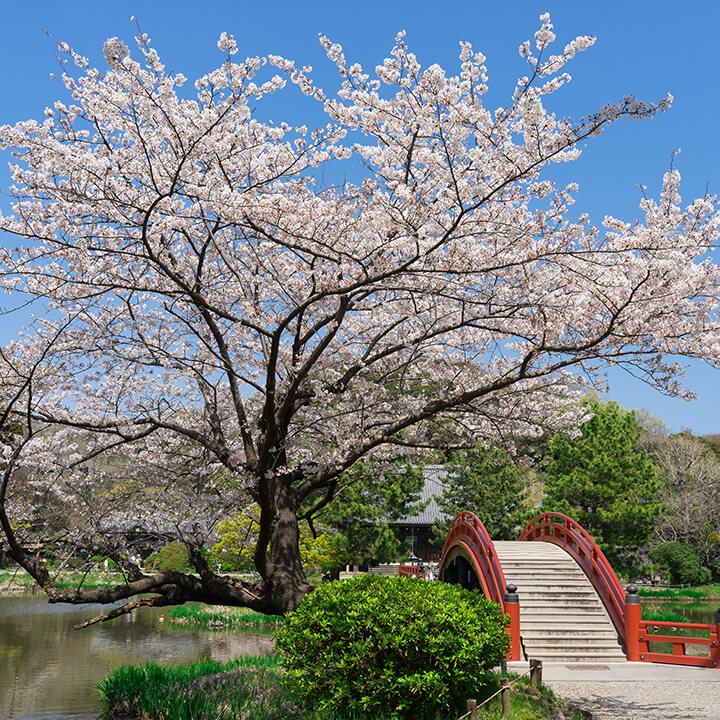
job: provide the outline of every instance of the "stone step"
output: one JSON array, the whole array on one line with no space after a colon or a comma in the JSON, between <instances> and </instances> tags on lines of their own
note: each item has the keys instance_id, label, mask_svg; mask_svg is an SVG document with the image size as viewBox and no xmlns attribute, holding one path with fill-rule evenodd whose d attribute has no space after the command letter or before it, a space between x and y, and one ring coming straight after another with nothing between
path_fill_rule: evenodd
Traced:
<instances>
[{"instance_id":1,"label":"stone step","mask_svg":"<svg viewBox=\"0 0 720 720\"><path fill-rule=\"evenodd\" d=\"M610 630L601 624L589 624L585 625L569 624L564 625L556 624L548 625L544 626L540 623L521 623L521 630L523 634L527 634L533 636L543 635L548 637L575 634L581 634L596 637L608 637L617 638L617 634L614 630Z\"/></svg>"},{"instance_id":2,"label":"stone step","mask_svg":"<svg viewBox=\"0 0 720 720\"><path fill-rule=\"evenodd\" d=\"M590 581L582 570L563 549L551 543L539 542L505 542L494 543L507 582L517 585L520 602L520 629L527 657L562 662L621 662L625 660L617 639L617 632Z\"/></svg>"},{"instance_id":3,"label":"stone step","mask_svg":"<svg viewBox=\"0 0 720 720\"><path fill-rule=\"evenodd\" d=\"M579 609L582 608L592 609L593 608L604 609L600 601L596 598L589 597L568 599L537 596L538 597L526 597L521 599L520 604L521 612L525 609L537 607L544 607L553 608L557 610L571 611L575 608Z\"/></svg>"},{"instance_id":4,"label":"stone step","mask_svg":"<svg viewBox=\"0 0 720 720\"><path fill-rule=\"evenodd\" d=\"M617 651L621 652L617 637L605 638L595 638L588 636L576 636L572 635L560 636L555 636L548 638L542 638L522 633L522 640L526 647L561 649L565 651L576 647L585 649L592 648L593 652L601 648L608 648L612 651Z\"/></svg>"},{"instance_id":5,"label":"stone step","mask_svg":"<svg viewBox=\"0 0 720 720\"><path fill-rule=\"evenodd\" d=\"M553 586L543 585L529 586L525 585L526 590L525 595L541 595L549 597L565 597L570 598L588 596L598 597L596 591L591 587L579 585L575 586ZM518 595L520 592L520 587L518 587Z\"/></svg>"},{"instance_id":6,"label":"stone step","mask_svg":"<svg viewBox=\"0 0 720 720\"><path fill-rule=\"evenodd\" d=\"M533 568L511 568L503 567L503 573L506 578L522 578L529 581L536 580L542 580L557 583L567 581L576 581L589 582L587 576L581 572L563 572L549 569L537 570L533 570Z\"/></svg>"},{"instance_id":7,"label":"stone step","mask_svg":"<svg viewBox=\"0 0 720 720\"><path fill-rule=\"evenodd\" d=\"M533 627L545 625L549 628L561 626L573 627L584 626L606 626L610 632L606 617L600 614L569 615L534 613L526 613L521 616L521 626L531 626Z\"/></svg>"},{"instance_id":8,"label":"stone step","mask_svg":"<svg viewBox=\"0 0 720 720\"><path fill-rule=\"evenodd\" d=\"M584 654L570 655L556 654L552 655L537 653L527 653L528 659L533 659L556 663L575 663L598 664L615 664L625 662L625 657L621 655L594 655L592 656Z\"/></svg>"},{"instance_id":9,"label":"stone step","mask_svg":"<svg viewBox=\"0 0 720 720\"><path fill-rule=\"evenodd\" d=\"M580 574L585 575L582 569L576 564L564 564L553 561L538 563L530 561L523 561L511 562L499 556L503 567L512 570L521 570L533 569L539 572L550 572L556 569L562 572L566 572L572 574Z\"/></svg>"},{"instance_id":10,"label":"stone step","mask_svg":"<svg viewBox=\"0 0 720 720\"><path fill-rule=\"evenodd\" d=\"M536 640L522 638L529 656L530 656L529 650L532 649L537 652L541 652L544 654L572 654L581 653L585 655L589 655L602 654L606 655L615 654L622 655L622 650L617 641L611 642L604 642L593 644L577 645L572 641L563 646L556 644L541 642Z\"/></svg>"},{"instance_id":11,"label":"stone step","mask_svg":"<svg viewBox=\"0 0 720 720\"><path fill-rule=\"evenodd\" d=\"M607 619L601 615L570 616L565 619L559 615L549 616L538 613L534 615L530 614L525 614L521 619L520 623L522 628L542 628L553 629L566 627L571 628L605 628L609 632L615 632L614 627L608 626Z\"/></svg>"},{"instance_id":12,"label":"stone step","mask_svg":"<svg viewBox=\"0 0 720 720\"><path fill-rule=\"evenodd\" d=\"M567 577L555 574L545 577L541 577L537 575L525 576L515 574L511 575L505 574L505 580L516 579L518 587L533 587L537 586L556 587L560 589L567 587L570 588L587 587L589 589L593 589L592 585L586 577Z\"/></svg>"},{"instance_id":13,"label":"stone step","mask_svg":"<svg viewBox=\"0 0 720 720\"><path fill-rule=\"evenodd\" d=\"M587 587L589 581L584 577L573 577L569 578L555 575L544 577L536 575L530 576L526 576L515 574L512 575L505 573L505 579L507 583L513 582L518 587L518 591L524 588L531 588L540 586L555 587L566 587L570 588L583 587Z\"/></svg>"}]
</instances>

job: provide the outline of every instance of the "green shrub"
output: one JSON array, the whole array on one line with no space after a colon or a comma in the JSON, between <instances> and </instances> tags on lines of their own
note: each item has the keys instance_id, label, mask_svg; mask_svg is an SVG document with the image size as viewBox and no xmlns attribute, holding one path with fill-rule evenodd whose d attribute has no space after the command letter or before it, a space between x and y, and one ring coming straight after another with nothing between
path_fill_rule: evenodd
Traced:
<instances>
[{"instance_id":1,"label":"green shrub","mask_svg":"<svg viewBox=\"0 0 720 720\"><path fill-rule=\"evenodd\" d=\"M190 560L189 553L184 543L178 542L173 542L153 553L147 558L146 567L151 570L158 571L192 571L192 566Z\"/></svg>"},{"instance_id":2,"label":"green shrub","mask_svg":"<svg viewBox=\"0 0 720 720\"><path fill-rule=\"evenodd\" d=\"M489 680L489 671L504 659L509 647L506 620L498 606L480 593L441 583L429 583L411 579L366 575L354 579L321 586L305 597L298 610L287 615L285 625L276 632L278 650L289 681L309 705L357 714L362 717L425 719L443 713L450 717L459 710L465 698L475 696Z\"/></svg>"},{"instance_id":3,"label":"green shrub","mask_svg":"<svg viewBox=\"0 0 720 720\"><path fill-rule=\"evenodd\" d=\"M704 584L711 582L711 570L703 566L700 554L690 544L678 541L663 543L649 552L652 561L662 567L669 575L672 583Z\"/></svg>"}]
</instances>

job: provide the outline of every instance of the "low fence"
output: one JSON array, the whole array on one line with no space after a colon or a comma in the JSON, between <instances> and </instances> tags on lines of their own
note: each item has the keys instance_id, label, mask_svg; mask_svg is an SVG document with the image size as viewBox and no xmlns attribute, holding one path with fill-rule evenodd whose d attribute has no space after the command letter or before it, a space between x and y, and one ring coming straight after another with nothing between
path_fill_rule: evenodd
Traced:
<instances>
[{"instance_id":1,"label":"low fence","mask_svg":"<svg viewBox=\"0 0 720 720\"><path fill-rule=\"evenodd\" d=\"M670 622L664 621L643 620L640 602L636 586L628 585L625 603L627 657L628 661L650 662L701 667L716 668L720 667L720 609L716 612L716 624ZM668 643L672 645L672 654L651 651L650 642ZM707 656L688 653L688 646L706 647L710 650ZM694 635L690 636L669 634L662 634L662 628L673 632L694 631ZM708 637L699 637L700 633Z\"/></svg>"},{"instance_id":2,"label":"low fence","mask_svg":"<svg viewBox=\"0 0 720 720\"><path fill-rule=\"evenodd\" d=\"M499 689L480 704L474 699L467 699L467 712L456 720L478 720L478 710L487 705L497 696L501 695L502 711L503 716L511 715L511 696L510 692L512 685L525 676L530 674L530 682L532 687L536 688L542 684L542 661L536 660L530 660L530 668L525 672L512 680L505 677L501 678Z\"/></svg>"}]
</instances>

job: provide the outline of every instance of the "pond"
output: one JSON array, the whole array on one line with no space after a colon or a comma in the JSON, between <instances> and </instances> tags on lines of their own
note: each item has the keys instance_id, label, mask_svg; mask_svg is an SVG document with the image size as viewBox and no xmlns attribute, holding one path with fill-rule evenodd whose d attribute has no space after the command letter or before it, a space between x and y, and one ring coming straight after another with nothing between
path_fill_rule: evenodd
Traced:
<instances>
[{"instance_id":1,"label":"pond","mask_svg":"<svg viewBox=\"0 0 720 720\"><path fill-rule=\"evenodd\" d=\"M260 654L269 652L273 643L272 634L254 629L250 632L194 631L169 623L168 609L140 609L124 617L76 631L72 627L100 613L100 606L83 605L79 606L49 605L45 597L0 597L0 718L10 720L96 720L101 709L96 684L117 665L151 661L189 664L199 658L226 660L243 654Z\"/></svg>"},{"instance_id":2,"label":"pond","mask_svg":"<svg viewBox=\"0 0 720 720\"><path fill-rule=\"evenodd\" d=\"M716 613L720 607L720 599L715 599L711 601L700 600L682 601L675 598L648 598L644 597L642 600L642 606L652 610L660 609L675 612L682 615L687 618L687 622L713 624L716 622Z\"/></svg>"}]
</instances>

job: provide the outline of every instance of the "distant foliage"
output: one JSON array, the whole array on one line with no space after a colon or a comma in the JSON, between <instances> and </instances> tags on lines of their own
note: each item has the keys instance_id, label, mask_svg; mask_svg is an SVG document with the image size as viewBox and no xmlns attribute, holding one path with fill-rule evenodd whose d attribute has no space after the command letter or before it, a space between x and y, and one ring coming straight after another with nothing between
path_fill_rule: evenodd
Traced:
<instances>
[{"instance_id":1,"label":"distant foliage","mask_svg":"<svg viewBox=\"0 0 720 720\"><path fill-rule=\"evenodd\" d=\"M703 565L715 570L716 574L720 578L720 545L717 541L717 531L720 527L720 459L710 441L705 438L695 437L687 431L676 435L661 437L661 442L655 443L652 454L661 484L661 495L664 505L663 511L658 523L656 542L680 541L692 545L701 556Z\"/></svg>"},{"instance_id":2,"label":"distant foliage","mask_svg":"<svg viewBox=\"0 0 720 720\"><path fill-rule=\"evenodd\" d=\"M182 542L174 542L165 546L156 552L152 553L148 558L146 564L146 568L156 571L171 571L184 572L193 570L190 560L188 549Z\"/></svg>"},{"instance_id":3,"label":"distant foliage","mask_svg":"<svg viewBox=\"0 0 720 720\"><path fill-rule=\"evenodd\" d=\"M388 460L366 459L358 462L340 477L336 496L338 501L326 507L318 516L321 521L333 529L330 540L333 555L337 560L337 565L351 564L370 565L396 561L407 553L407 545L399 541L399 531L391 524L403 517L415 514L424 508L424 504L419 501L424 482L422 466L416 457L403 453L396 453Z\"/></svg>"},{"instance_id":4,"label":"distant foliage","mask_svg":"<svg viewBox=\"0 0 720 720\"><path fill-rule=\"evenodd\" d=\"M298 610L286 616L286 623L277 633L277 647L288 676L299 694L312 706L356 713L362 717L424 720L442 713L453 718L465 699L487 682L489 671L505 658L509 645L504 617L499 608L480 593L441 583L428 583L411 579L366 575L354 579L321 586L305 598Z\"/></svg>"},{"instance_id":5,"label":"distant foliage","mask_svg":"<svg viewBox=\"0 0 720 720\"><path fill-rule=\"evenodd\" d=\"M672 541L661 544L649 552L652 560L663 568L669 575L671 583L705 584L711 581L711 571L702 565L702 558L696 549L690 544L679 541Z\"/></svg>"},{"instance_id":6,"label":"distant foliage","mask_svg":"<svg viewBox=\"0 0 720 720\"><path fill-rule=\"evenodd\" d=\"M478 446L472 449L452 452L445 466L447 471L446 490L437 501L441 509L449 516L447 520L437 520L432 529L437 541L444 542L452 519L463 510L471 510L480 518L492 538L498 540L515 540L528 515L528 509L524 502L526 495L526 485L521 469L507 452L500 448Z\"/></svg>"},{"instance_id":7,"label":"distant foliage","mask_svg":"<svg viewBox=\"0 0 720 720\"><path fill-rule=\"evenodd\" d=\"M209 557L212 567L218 567L224 572L251 572L255 571L254 554L259 528L259 509L255 506L251 506L232 518L225 519L216 526L216 533L220 536L218 541L210 550ZM317 568L323 570L343 563L334 550L333 539L323 526L316 527L315 536L305 522L300 527L299 545L301 564L306 570Z\"/></svg>"}]
</instances>

